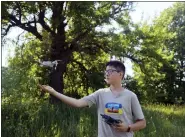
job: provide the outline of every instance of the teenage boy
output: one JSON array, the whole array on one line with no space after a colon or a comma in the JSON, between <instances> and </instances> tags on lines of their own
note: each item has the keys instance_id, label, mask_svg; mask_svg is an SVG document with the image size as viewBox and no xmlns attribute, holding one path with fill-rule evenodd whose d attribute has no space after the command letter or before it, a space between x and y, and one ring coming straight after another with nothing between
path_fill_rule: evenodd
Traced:
<instances>
[{"instance_id":1,"label":"teenage boy","mask_svg":"<svg viewBox=\"0 0 185 137\"><path fill-rule=\"evenodd\" d=\"M115 61L111 61L106 64L105 77L105 81L111 86L107 88L100 89L91 94L80 99L77 99L69 97L55 91L52 87L44 85L39 85L40 88L45 91L60 99L63 102L71 106L76 107L85 107L89 106L90 108L94 103L97 107L98 117L98 137L133 137L133 132L142 129L146 127L146 123L140 104L136 95L136 94L129 90L123 87L122 86L122 81L124 77L125 71L125 67L123 63L119 61L113 60ZM119 119L121 122L117 124L110 125L105 122L100 114L106 115L111 117L115 119Z\"/></svg>"}]
</instances>

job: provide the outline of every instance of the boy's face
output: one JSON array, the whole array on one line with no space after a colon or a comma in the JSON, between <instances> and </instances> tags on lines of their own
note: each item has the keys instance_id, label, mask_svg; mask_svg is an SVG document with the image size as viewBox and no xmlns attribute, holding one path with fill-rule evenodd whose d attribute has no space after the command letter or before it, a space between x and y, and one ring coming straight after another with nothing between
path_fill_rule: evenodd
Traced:
<instances>
[{"instance_id":1,"label":"boy's face","mask_svg":"<svg viewBox=\"0 0 185 137\"><path fill-rule=\"evenodd\" d=\"M106 82L108 83L106 84L111 84L116 83L121 81L123 76L123 72L120 72L117 70L112 66L107 66L104 74Z\"/></svg>"}]
</instances>

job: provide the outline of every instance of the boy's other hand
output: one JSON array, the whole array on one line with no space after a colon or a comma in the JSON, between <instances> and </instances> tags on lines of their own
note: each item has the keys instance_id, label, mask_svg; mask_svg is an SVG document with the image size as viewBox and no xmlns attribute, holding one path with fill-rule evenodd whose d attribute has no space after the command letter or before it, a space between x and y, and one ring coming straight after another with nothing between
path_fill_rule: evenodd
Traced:
<instances>
[{"instance_id":1,"label":"boy's other hand","mask_svg":"<svg viewBox=\"0 0 185 137\"><path fill-rule=\"evenodd\" d=\"M116 131L123 132L127 132L128 126L124 125L123 121L122 123L117 124L113 125L113 127Z\"/></svg>"},{"instance_id":2,"label":"boy's other hand","mask_svg":"<svg viewBox=\"0 0 185 137\"><path fill-rule=\"evenodd\" d=\"M50 93L51 94L56 91L51 87L46 85L42 85L38 84L39 88L46 92Z\"/></svg>"}]
</instances>

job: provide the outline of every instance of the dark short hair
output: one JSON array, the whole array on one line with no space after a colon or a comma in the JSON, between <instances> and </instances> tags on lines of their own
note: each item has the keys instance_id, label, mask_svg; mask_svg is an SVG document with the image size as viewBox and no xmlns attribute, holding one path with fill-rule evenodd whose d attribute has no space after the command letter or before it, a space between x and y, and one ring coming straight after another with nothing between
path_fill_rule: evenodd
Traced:
<instances>
[{"instance_id":1,"label":"dark short hair","mask_svg":"<svg viewBox=\"0 0 185 137\"><path fill-rule=\"evenodd\" d=\"M106 68L108 66L112 66L113 67L117 70L123 72L125 75L125 68L124 64L120 61L116 60L112 60L106 63Z\"/></svg>"}]
</instances>

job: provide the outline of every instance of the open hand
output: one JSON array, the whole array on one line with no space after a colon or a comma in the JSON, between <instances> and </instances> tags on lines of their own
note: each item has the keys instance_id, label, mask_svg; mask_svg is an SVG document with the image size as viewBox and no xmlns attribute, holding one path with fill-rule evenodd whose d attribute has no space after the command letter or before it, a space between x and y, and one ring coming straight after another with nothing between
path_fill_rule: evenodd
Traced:
<instances>
[{"instance_id":1,"label":"open hand","mask_svg":"<svg viewBox=\"0 0 185 137\"><path fill-rule=\"evenodd\" d=\"M46 92L50 93L51 94L56 91L51 87L46 85L42 85L38 84L38 85L40 88L41 89Z\"/></svg>"}]
</instances>

